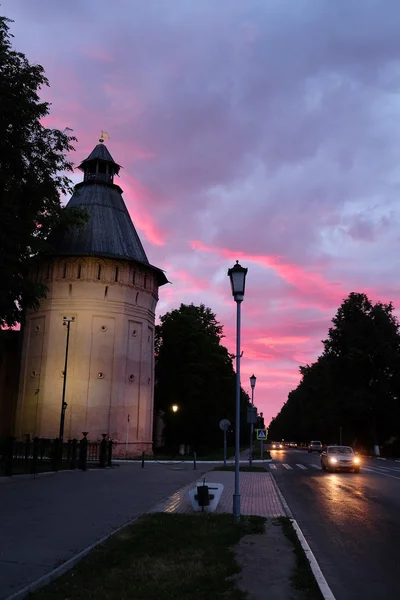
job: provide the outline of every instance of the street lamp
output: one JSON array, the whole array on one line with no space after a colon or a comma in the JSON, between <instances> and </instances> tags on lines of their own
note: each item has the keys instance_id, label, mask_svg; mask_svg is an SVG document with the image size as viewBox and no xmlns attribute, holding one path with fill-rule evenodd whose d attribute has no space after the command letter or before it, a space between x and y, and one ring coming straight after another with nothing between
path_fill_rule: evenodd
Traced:
<instances>
[{"instance_id":1,"label":"street lamp","mask_svg":"<svg viewBox=\"0 0 400 600\"><path fill-rule=\"evenodd\" d=\"M251 468L252 464L253 444L253 437L254 427L253 420L251 420L250 429L250 438L249 459L249 465ZM252 409L254 406L254 391L256 383L256 376L253 374L250 378L250 383L252 392L251 399Z\"/></svg>"},{"instance_id":2,"label":"street lamp","mask_svg":"<svg viewBox=\"0 0 400 600\"><path fill-rule=\"evenodd\" d=\"M177 412L179 408L178 405L174 404L173 406L172 404L172 410L175 414Z\"/></svg>"},{"instance_id":3,"label":"street lamp","mask_svg":"<svg viewBox=\"0 0 400 600\"><path fill-rule=\"evenodd\" d=\"M60 443L62 443L63 439L64 432L65 412L68 405L65 400L66 386L67 377L68 357L69 344L70 328L70 324L75 321L75 317L68 318L64 316L63 319L63 325L68 327L67 328L66 351L65 353L64 376L62 395L61 415L60 420L60 426L59 435Z\"/></svg>"},{"instance_id":4,"label":"street lamp","mask_svg":"<svg viewBox=\"0 0 400 600\"><path fill-rule=\"evenodd\" d=\"M235 522L240 522L240 500L239 477L239 464L240 442L240 351L241 303L244 299L245 287L245 282L248 269L242 267L237 260L235 266L227 271L230 279L232 294L237 305L237 318L236 341L236 401L235 446L235 477L233 501L233 514Z\"/></svg>"}]
</instances>

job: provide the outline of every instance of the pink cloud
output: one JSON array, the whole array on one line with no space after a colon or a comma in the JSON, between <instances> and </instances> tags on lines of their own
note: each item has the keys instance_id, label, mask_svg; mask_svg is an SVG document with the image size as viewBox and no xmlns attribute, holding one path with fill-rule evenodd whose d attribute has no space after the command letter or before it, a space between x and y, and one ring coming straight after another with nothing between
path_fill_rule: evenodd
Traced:
<instances>
[{"instance_id":1,"label":"pink cloud","mask_svg":"<svg viewBox=\"0 0 400 600\"><path fill-rule=\"evenodd\" d=\"M314 297L316 302L322 303L323 306L330 306L341 301L347 294L340 283L332 283L325 280L321 275L294 264L285 263L281 257L272 256L254 255L248 254L241 251L235 251L209 246L195 239L192 243L192 249L216 254L232 260L242 260L271 269L282 279L291 285L302 294L309 297Z\"/></svg>"},{"instance_id":2,"label":"pink cloud","mask_svg":"<svg viewBox=\"0 0 400 600\"><path fill-rule=\"evenodd\" d=\"M147 240L151 243L157 246L163 246L165 243L165 234L157 224L155 220L151 215L148 206L151 205L151 197L146 187L128 173L125 172L121 174L121 186L124 190L124 199L136 227L143 232Z\"/></svg>"}]
</instances>

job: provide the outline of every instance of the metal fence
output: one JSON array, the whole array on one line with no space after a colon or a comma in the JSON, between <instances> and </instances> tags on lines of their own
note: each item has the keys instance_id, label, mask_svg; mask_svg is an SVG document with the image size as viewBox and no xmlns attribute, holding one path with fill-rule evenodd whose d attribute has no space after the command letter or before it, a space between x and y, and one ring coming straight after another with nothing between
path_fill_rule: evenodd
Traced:
<instances>
[{"instance_id":1,"label":"metal fence","mask_svg":"<svg viewBox=\"0 0 400 600\"><path fill-rule=\"evenodd\" d=\"M73 439L63 443L60 439L32 438L28 435L23 442L11 437L0 439L0 476L9 476L21 474L36 474L48 471L56 471L68 469L72 470L77 468L85 471L88 467L88 463L104 468L112 465L112 440L105 440L106 436L99 442L88 442L87 432L81 440Z\"/></svg>"}]
</instances>

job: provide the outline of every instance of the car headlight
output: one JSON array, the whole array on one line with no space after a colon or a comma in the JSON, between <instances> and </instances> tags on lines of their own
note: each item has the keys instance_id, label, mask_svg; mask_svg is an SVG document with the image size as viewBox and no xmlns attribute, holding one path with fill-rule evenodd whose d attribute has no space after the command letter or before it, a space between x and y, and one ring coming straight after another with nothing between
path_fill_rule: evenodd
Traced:
<instances>
[{"instance_id":1,"label":"car headlight","mask_svg":"<svg viewBox=\"0 0 400 600\"><path fill-rule=\"evenodd\" d=\"M329 457L329 462L333 464L336 463L337 463L337 459L333 457L331 457L330 459Z\"/></svg>"},{"instance_id":2,"label":"car headlight","mask_svg":"<svg viewBox=\"0 0 400 600\"><path fill-rule=\"evenodd\" d=\"M360 458L359 457L355 457L354 459L354 463L357 464L361 463L360 462Z\"/></svg>"}]
</instances>

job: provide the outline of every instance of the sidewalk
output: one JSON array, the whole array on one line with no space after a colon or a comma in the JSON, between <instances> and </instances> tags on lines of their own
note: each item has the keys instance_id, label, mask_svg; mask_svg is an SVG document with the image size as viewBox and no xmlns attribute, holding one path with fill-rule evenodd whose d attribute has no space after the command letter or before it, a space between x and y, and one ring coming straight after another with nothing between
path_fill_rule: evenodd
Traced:
<instances>
[{"instance_id":1,"label":"sidewalk","mask_svg":"<svg viewBox=\"0 0 400 600\"><path fill-rule=\"evenodd\" d=\"M52 570L111 532L149 510L155 505L187 484L200 478L213 465L204 465L193 471L193 465L151 465L141 469L140 464L128 464L105 470L68 471L40 476L36 478L16 477L0 486L0 599L4 599Z\"/></svg>"},{"instance_id":2,"label":"sidewalk","mask_svg":"<svg viewBox=\"0 0 400 600\"><path fill-rule=\"evenodd\" d=\"M241 499L241 514L274 518L272 517L287 516L277 491L272 475L268 472L262 473L254 472L241 472L239 480ZM232 513L234 486L234 473L227 471L211 471L204 476L207 483L223 483L224 489L216 513ZM191 483L175 493L171 497L155 506L150 512L187 513L193 512L188 496L188 491L197 484L202 485L203 478L199 478L196 482Z\"/></svg>"}]
</instances>

